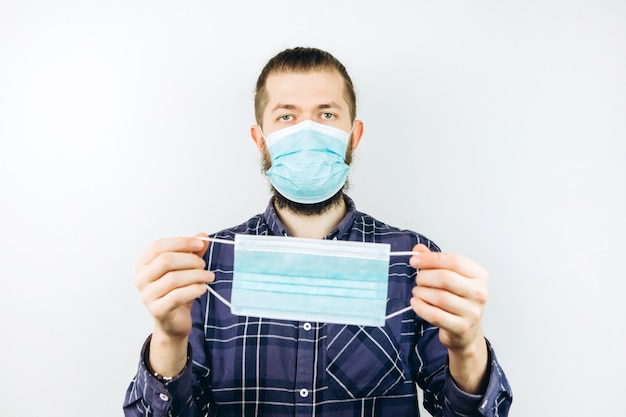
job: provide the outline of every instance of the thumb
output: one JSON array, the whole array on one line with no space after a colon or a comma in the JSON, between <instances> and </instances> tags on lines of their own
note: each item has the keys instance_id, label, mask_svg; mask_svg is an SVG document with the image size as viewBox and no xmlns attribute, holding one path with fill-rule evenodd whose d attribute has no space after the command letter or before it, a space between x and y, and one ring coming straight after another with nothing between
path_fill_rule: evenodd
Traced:
<instances>
[{"instance_id":1,"label":"thumb","mask_svg":"<svg viewBox=\"0 0 626 417\"><path fill-rule=\"evenodd\" d=\"M422 265L420 265L421 254L426 254L431 252L429 248L423 244L418 244L418 245L413 246L412 251L417 253L411 256L409 260L409 264L414 268L418 269L419 270Z\"/></svg>"},{"instance_id":2,"label":"thumb","mask_svg":"<svg viewBox=\"0 0 626 417\"><path fill-rule=\"evenodd\" d=\"M414 252L427 253L431 252L429 248L426 245L422 244L417 244L419 245L415 245L412 250Z\"/></svg>"}]
</instances>

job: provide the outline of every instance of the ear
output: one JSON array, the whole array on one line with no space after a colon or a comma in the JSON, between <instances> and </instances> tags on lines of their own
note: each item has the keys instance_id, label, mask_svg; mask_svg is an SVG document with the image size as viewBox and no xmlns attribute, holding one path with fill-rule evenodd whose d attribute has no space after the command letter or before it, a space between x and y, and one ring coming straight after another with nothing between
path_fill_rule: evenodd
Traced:
<instances>
[{"instance_id":1,"label":"ear","mask_svg":"<svg viewBox=\"0 0 626 417\"><path fill-rule=\"evenodd\" d=\"M356 120L353 122L352 137L352 148L353 152L358 146L361 140L364 128L363 123L361 120Z\"/></svg>"},{"instance_id":2,"label":"ear","mask_svg":"<svg viewBox=\"0 0 626 417\"><path fill-rule=\"evenodd\" d=\"M261 127L258 125L252 125L250 129L251 136L256 145L258 150L262 153L264 142L264 136L263 138Z\"/></svg>"}]
</instances>

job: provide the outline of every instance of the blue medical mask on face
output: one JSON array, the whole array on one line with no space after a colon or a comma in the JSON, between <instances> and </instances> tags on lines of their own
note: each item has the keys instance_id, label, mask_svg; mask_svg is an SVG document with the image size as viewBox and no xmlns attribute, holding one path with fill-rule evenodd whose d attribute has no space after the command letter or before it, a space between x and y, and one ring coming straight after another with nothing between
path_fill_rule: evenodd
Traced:
<instances>
[{"instance_id":1,"label":"blue medical mask on face","mask_svg":"<svg viewBox=\"0 0 626 417\"><path fill-rule=\"evenodd\" d=\"M349 167L345 162L347 146L351 134L340 129L311 121L306 120L295 125L276 131L264 138L270 155L272 164L267 173L270 182L279 193L288 199L297 203L312 204L324 201L336 194L343 186L347 178Z\"/></svg>"},{"instance_id":2,"label":"blue medical mask on face","mask_svg":"<svg viewBox=\"0 0 626 417\"><path fill-rule=\"evenodd\" d=\"M385 320L410 310L410 306L386 316L389 264L390 255L408 255L413 252L390 252L390 244L329 240L310 239L276 236L236 235L234 243L234 266L232 290L230 303L223 298L209 286L209 291L230 307L233 314L237 315L279 319L370 326L384 326ZM233 242L219 239L208 239L216 242L233 244Z\"/></svg>"}]
</instances>

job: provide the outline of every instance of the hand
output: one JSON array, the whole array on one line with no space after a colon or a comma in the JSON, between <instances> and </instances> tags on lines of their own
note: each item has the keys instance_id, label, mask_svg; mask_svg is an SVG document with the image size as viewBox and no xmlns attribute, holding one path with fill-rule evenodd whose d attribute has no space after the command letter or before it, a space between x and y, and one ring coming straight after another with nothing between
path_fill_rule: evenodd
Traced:
<instances>
[{"instance_id":1,"label":"hand","mask_svg":"<svg viewBox=\"0 0 626 417\"><path fill-rule=\"evenodd\" d=\"M481 323L484 306L487 300L487 272L477 264L468 259L456 254L448 253L430 252L425 245L416 245L412 250L420 253L411 257L410 264L419 270L416 280L417 285L413 290L413 296L411 304L415 312L424 319L440 328L440 340L449 350L462 350L478 339L483 339Z\"/></svg>"},{"instance_id":2,"label":"hand","mask_svg":"<svg viewBox=\"0 0 626 417\"><path fill-rule=\"evenodd\" d=\"M141 257L137 266L136 285L140 292L143 301L155 321L155 331L161 338L166 337L172 339L186 339L191 331L192 323L190 311L194 300L206 291L206 283L214 281L214 273L205 270L205 264L202 257L208 247L208 243L194 238L183 237L179 238L156 240ZM196 236L206 236L204 233Z\"/></svg>"},{"instance_id":3,"label":"hand","mask_svg":"<svg viewBox=\"0 0 626 417\"><path fill-rule=\"evenodd\" d=\"M469 393L481 393L487 384L487 369L488 355L481 324L482 315L487 299L487 286L488 274L484 269L472 261L459 255L448 253L430 252L426 246L420 244L415 246L412 250L420 253L410 258L410 265L419 270L416 280L417 286L413 288L411 304L415 313L430 323L439 327L439 337L443 345L448 348L450 372L460 388Z\"/></svg>"}]
</instances>

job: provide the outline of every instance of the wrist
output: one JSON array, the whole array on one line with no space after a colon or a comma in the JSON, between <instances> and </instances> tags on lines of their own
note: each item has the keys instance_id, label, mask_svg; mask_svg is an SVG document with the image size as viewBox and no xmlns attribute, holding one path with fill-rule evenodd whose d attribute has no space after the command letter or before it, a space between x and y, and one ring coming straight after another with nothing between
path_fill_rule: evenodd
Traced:
<instances>
[{"instance_id":1,"label":"wrist","mask_svg":"<svg viewBox=\"0 0 626 417\"><path fill-rule=\"evenodd\" d=\"M488 381L489 355L486 340L481 335L480 339L474 341L462 349L449 349L448 353L450 374L457 385L462 390L471 394L480 394L484 392Z\"/></svg>"},{"instance_id":2,"label":"wrist","mask_svg":"<svg viewBox=\"0 0 626 417\"><path fill-rule=\"evenodd\" d=\"M188 357L186 362L184 366L177 374L170 376L163 375L153 370L150 365L149 361L145 361L146 367L147 369L150 374L160 382L164 384L176 379L184 372L188 365L187 365L189 361L190 358Z\"/></svg>"},{"instance_id":3,"label":"wrist","mask_svg":"<svg viewBox=\"0 0 626 417\"><path fill-rule=\"evenodd\" d=\"M151 373L158 379L163 382L167 382L182 373L188 362L188 337L180 338L172 338L155 331L151 337L145 357L145 363Z\"/></svg>"}]
</instances>

